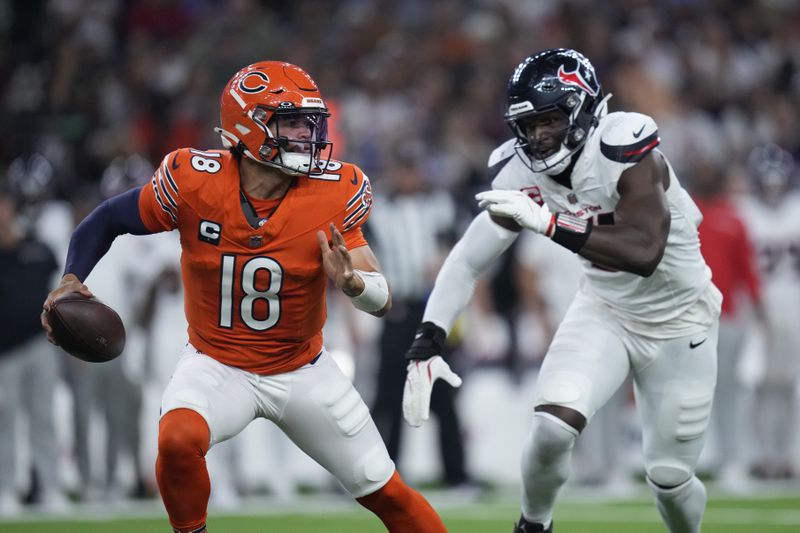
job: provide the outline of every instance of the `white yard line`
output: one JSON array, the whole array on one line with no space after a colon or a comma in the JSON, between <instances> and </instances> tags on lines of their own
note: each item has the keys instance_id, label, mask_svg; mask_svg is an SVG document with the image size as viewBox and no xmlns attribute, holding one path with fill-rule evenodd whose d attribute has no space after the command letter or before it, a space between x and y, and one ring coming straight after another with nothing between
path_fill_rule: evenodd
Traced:
<instances>
[{"instance_id":1,"label":"white yard line","mask_svg":"<svg viewBox=\"0 0 800 533\"><path fill-rule=\"evenodd\" d=\"M556 505L555 520L562 523L631 523L654 524L662 522L651 498L616 500L617 504L608 504L608 499L598 498L591 503L588 498L572 499ZM312 496L302 497L289 503L266 498L247 498L234 512L211 508L212 516L247 516L340 514L349 513L360 507L355 502L338 496ZM52 515L30 512L11 518L0 519L0 524L5 522L98 521L107 521L166 517L161 502L148 501L121 505L75 505L71 511L64 514ZM706 510L704 524L773 525L800 525L800 509L768 509L737 506L729 509L713 508ZM519 513L513 498L502 498L503 503L491 502L466 503L443 499L437 501L435 492L430 494L433 505L447 518L459 518L483 522L502 520L514 521ZM731 498L715 498L719 501L736 501ZM776 499L778 495L763 499ZM372 519L368 513L364 517Z\"/></svg>"},{"instance_id":2,"label":"white yard line","mask_svg":"<svg viewBox=\"0 0 800 533\"><path fill-rule=\"evenodd\" d=\"M596 504L578 507L556 506L555 521L560 523L660 523L661 519L654 506L603 506ZM737 508L735 509L708 509L705 514L703 524L770 525L800 525L800 510L774 509ZM442 514L447 517L466 518L477 521L494 521L506 518L513 520L517 515L516 509L510 512L507 507L488 506L454 509L443 509Z\"/></svg>"}]
</instances>

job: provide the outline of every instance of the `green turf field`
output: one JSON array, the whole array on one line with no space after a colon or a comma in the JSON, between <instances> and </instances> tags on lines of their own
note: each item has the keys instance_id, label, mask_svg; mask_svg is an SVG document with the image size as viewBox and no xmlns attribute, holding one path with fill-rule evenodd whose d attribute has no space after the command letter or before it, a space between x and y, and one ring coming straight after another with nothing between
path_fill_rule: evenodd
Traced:
<instances>
[{"instance_id":1,"label":"green turf field","mask_svg":"<svg viewBox=\"0 0 800 533\"><path fill-rule=\"evenodd\" d=\"M376 533L385 532L385 528L368 512L345 501L319 505L315 500L310 500L305 511L302 503L292 503L291 512L283 513L272 504L262 513L251 503L243 515L213 513L208 523L211 533ZM737 499L714 497L710 500L703 527L703 533L756 533L800 532L800 496L779 496L754 499ZM636 533L665 532L652 502L644 498L611 502L568 502L557 505L555 517L557 533ZM142 511L119 513L108 512L91 513L91 519L80 518L81 514L65 519L37 519L30 515L16 522L0 521L1 533L134 533L161 533L169 531L168 524L154 504ZM504 503L476 503L467 505L438 502L432 497L432 501L440 511L449 531L455 533L510 533L518 511L516 506ZM123 514L129 517L124 519L116 517Z\"/></svg>"}]
</instances>

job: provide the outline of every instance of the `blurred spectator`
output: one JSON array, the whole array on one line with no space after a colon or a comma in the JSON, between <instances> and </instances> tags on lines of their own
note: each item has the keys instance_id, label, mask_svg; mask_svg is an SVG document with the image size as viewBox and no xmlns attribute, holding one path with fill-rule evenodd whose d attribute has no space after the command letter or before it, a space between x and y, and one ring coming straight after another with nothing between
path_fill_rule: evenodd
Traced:
<instances>
[{"instance_id":1,"label":"blurred spectator","mask_svg":"<svg viewBox=\"0 0 800 533\"><path fill-rule=\"evenodd\" d=\"M55 435L53 413L53 395L58 376L58 361L53 347L49 345L40 325L41 304L49 291L52 277L58 267L51 250L34 236L21 232L15 198L6 182L0 186L0 321L3 325L0 341L0 471L0 516L13 514L19 511L18 457L17 442L27 442L39 487L36 498L46 511L65 511L68 506L68 501L61 490L58 465L58 444ZM18 414L23 414L27 420L27 439L20 439L17 431L19 427Z\"/></svg>"},{"instance_id":2,"label":"blurred spectator","mask_svg":"<svg viewBox=\"0 0 800 533\"><path fill-rule=\"evenodd\" d=\"M749 236L748 227L742 221L739 208L730 197L727 174L717 166L710 164L699 169L693 180L692 197L704 216L699 228L701 251L712 272L712 280L723 295L719 332L717 381L712 416L712 434L716 436L717 459L716 474L719 484L726 489L737 491L744 489L747 481L746 459L742 445L747 442L741 436L753 433L752 418L742 415L746 407L743 403L744 390L738 376L745 339L753 325L752 310L764 321L759 275L756 264L756 255Z\"/></svg>"},{"instance_id":3,"label":"blurred spectator","mask_svg":"<svg viewBox=\"0 0 800 533\"><path fill-rule=\"evenodd\" d=\"M798 35L793 26L800 8L796 2L734 2L652 4L619 0L607 2L588 21L576 15L585 1L541 2L534 6L500 0L437 2L434 9L419 1L395 5L375 0L324 5L315 0L300 0L288 6L244 0L217 2L79 2L10 3L0 30L0 80L4 81L0 102L7 119L0 126L0 159L4 164L48 134L58 136L67 153L58 168L68 180L92 181L124 145L152 158L178 144L211 144L213 121L200 112L215 104L217 90L234 66L256 60L268 49L274 56L304 64L323 74L329 95L341 100L349 149L337 157L360 159L369 175L385 165L392 145L401 137L423 136L431 156L450 141L454 130L441 119L455 113L473 123L460 125L462 135L499 142L507 132L497 113L502 99L502 80L516 58L533 49L559 45L591 49L602 78L617 97L611 104L650 112L666 132L674 109L687 139L704 138L698 149L711 143L744 156L753 145L766 141L780 141L791 153L800 149L794 116L798 115ZM682 176L692 163L692 144L686 152L663 146ZM455 161L432 179L451 186ZM313 27L319 46L310 46L305 37ZM663 135L665 142L679 143L680 135Z\"/></svg>"},{"instance_id":4,"label":"blurred spectator","mask_svg":"<svg viewBox=\"0 0 800 533\"><path fill-rule=\"evenodd\" d=\"M11 162L7 174L8 186L14 194L18 208L18 223L23 234L35 235L52 250L61 267L67 247L71 222L71 210L67 202L54 200L54 196L59 186L54 167L50 159L38 152L23 152ZM58 278L54 272L54 281Z\"/></svg>"},{"instance_id":5,"label":"blurred spectator","mask_svg":"<svg viewBox=\"0 0 800 533\"><path fill-rule=\"evenodd\" d=\"M748 159L748 169L755 182L755 195L744 203L744 213L748 228L752 233L759 258L760 272L763 283L762 297L767 326L763 332L763 373L756 382L755 407L755 433L759 448L753 472L758 478L777 479L794 477L798 473L794 455L797 421L794 392L800 372L800 356L797 351L800 340L800 196L793 182L795 164L790 154L775 144L755 148Z\"/></svg>"}]
</instances>

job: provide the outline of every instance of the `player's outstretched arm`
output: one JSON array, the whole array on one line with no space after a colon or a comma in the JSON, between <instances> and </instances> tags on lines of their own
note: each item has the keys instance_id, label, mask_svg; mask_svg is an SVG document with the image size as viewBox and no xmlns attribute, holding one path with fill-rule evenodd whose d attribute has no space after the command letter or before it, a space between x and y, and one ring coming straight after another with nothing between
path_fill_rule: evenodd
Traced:
<instances>
[{"instance_id":1,"label":"player's outstretched arm","mask_svg":"<svg viewBox=\"0 0 800 533\"><path fill-rule=\"evenodd\" d=\"M136 188L105 201L92 211L75 229L70 240L64 274L60 283L48 296L44 303L41 318L42 327L48 333L48 340L52 341L52 330L46 316L52 305L53 301L70 293L79 293L88 297L94 296L82 282L107 251L117 236L128 233L139 235L153 233L144 224L139 213L138 200L141 188Z\"/></svg>"},{"instance_id":2,"label":"player's outstretched arm","mask_svg":"<svg viewBox=\"0 0 800 533\"><path fill-rule=\"evenodd\" d=\"M433 290L428 300L422 322L430 322L449 332L459 315L466 307L473 294L477 281L482 274L487 271L502 254L514 241L522 228L508 224L502 225L497 222L487 213L482 213L475 217L466 231L450 252L437 276Z\"/></svg>"},{"instance_id":3,"label":"player's outstretched arm","mask_svg":"<svg viewBox=\"0 0 800 533\"><path fill-rule=\"evenodd\" d=\"M460 386L461 380L442 357L447 333L472 296L477 280L514 241L520 228L505 224L498 224L485 212L475 218L465 233L449 254L437 277L434 288L428 301L422 323L418 329L414 341L404 357L409 360L402 404L405 421L413 426L419 426L429 418L431 392L436 381L442 379L454 387Z\"/></svg>"},{"instance_id":4,"label":"player's outstretched arm","mask_svg":"<svg viewBox=\"0 0 800 533\"><path fill-rule=\"evenodd\" d=\"M76 228L71 237L68 250L65 269L65 274L74 274L78 280L84 280L108 250L116 237L125 234L143 235L154 233L147 228L142 220L138 203L142 188L138 187L107 200L94 209Z\"/></svg>"},{"instance_id":5,"label":"player's outstretched arm","mask_svg":"<svg viewBox=\"0 0 800 533\"><path fill-rule=\"evenodd\" d=\"M378 317L384 316L391 307L391 295L386 280L380 272L380 268L378 260L368 245L348 250L341 232L336 228L334 224L330 224L330 241L325 233L320 230L317 234L317 239L321 250L323 265L327 274L337 287L350 297L355 307Z\"/></svg>"},{"instance_id":6,"label":"player's outstretched arm","mask_svg":"<svg viewBox=\"0 0 800 533\"><path fill-rule=\"evenodd\" d=\"M476 195L480 207L484 208L494 217L501 217L521 227L544 235L568 249L601 266L645 276L653 274L663 255L670 226L670 215L665 193L669 178L667 167L661 156L651 152L639 162L622 173L617 185L620 198L614 212L614 225L593 225L590 219L582 219L567 213L551 213L546 205L537 204L523 192L515 190L495 190L483 192Z\"/></svg>"}]
</instances>

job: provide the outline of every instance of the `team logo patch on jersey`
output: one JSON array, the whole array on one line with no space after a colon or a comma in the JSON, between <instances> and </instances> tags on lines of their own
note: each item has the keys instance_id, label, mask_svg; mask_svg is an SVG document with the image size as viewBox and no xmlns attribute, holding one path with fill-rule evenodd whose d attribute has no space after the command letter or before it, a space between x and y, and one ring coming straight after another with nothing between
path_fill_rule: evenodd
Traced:
<instances>
[{"instance_id":1,"label":"team logo patch on jersey","mask_svg":"<svg viewBox=\"0 0 800 533\"><path fill-rule=\"evenodd\" d=\"M344 221L343 233L350 230L359 222L367 216L372 205L373 200L372 191L369 179L365 175L361 186L358 192L348 200L346 207L346 215Z\"/></svg>"},{"instance_id":2,"label":"team logo patch on jersey","mask_svg":"<svg viewBox=\"0 0 800 533\"><path fill-rule=\"evenodd\" d=\"M199 226L198 239L205 242L215 245L219 245L222 227L221 224L211 221L205 220L201 220Z\"/></svg>"}]
</instances>

